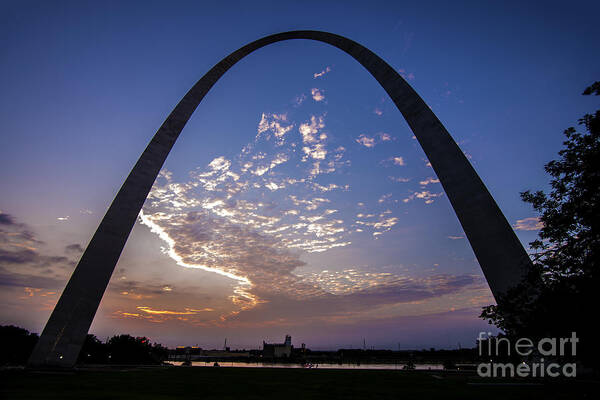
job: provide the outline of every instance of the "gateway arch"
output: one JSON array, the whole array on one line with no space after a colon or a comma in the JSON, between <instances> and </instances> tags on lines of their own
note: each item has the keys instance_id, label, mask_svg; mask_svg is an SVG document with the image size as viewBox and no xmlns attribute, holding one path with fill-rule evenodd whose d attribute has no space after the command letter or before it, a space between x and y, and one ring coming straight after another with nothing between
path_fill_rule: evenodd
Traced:
<instances>
[{"instance_id":1,"label":"gateway arch","mask_svg":"<svg viewBox=\"0 0 600 400\"><path fill-rule=\"evenodd\" d=\"M269 44L290 39L308 39L327 43L347 53L364 66L386 91L406 120L427 156L445 191L468 239L495 298L520 282L531 261L500 209L463 153L433 112L406 81L385 61L368 49L349 39L335 34L317 31L291 31L268 36L250 43L227 56L210 70L190 89L163 123L146 148L123 184L87 247L51 315L29 360L29 366L71 367L75 364L88 331L117 262L147 196L171 149L185 125L203 98L224 73L248 54Z\"/></svg>"}]
</instances>

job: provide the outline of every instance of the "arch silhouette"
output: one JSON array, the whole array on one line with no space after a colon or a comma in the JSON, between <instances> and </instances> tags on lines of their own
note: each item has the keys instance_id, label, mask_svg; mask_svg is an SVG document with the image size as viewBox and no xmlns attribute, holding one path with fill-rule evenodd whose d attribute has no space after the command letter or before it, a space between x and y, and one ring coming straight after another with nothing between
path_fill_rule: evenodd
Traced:
<instances>
[{"instance_id":1,"label":"arch silhouette","mask_svg":"<svg viewBox=\"0 0 600 400\"><path fill-rule=\"evenodd\" d=\"M400 75L382 59L368 49L349 39L335 34L317 31L291 31L265 37L248 44L227 56L203 76L187 93L170 114L149 143L122 186L82 256L48 321L29 360L29 366L72 367L75 363L100 302L123 248L146 198L175 141L200 102L221 76L240 60L257 49L276 42L293 39L309 39L327 43L347 53L364 66L386 91L406 120L426 154L446 193L477 258L492 292L495 297L519 283L531 261L503 214L466 157L429 107Z\"/></svg>"}]
</instances>

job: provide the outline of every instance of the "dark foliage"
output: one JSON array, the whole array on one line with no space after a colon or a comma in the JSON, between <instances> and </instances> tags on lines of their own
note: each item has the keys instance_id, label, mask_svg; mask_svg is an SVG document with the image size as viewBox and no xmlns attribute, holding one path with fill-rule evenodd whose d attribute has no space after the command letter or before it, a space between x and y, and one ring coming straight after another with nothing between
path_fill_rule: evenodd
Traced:
<instances>
[{"instance_id":1,"label":"dark foliage","mask_svg":"<svg viewBox=\"0 0 600 400\"><path fill-rule=\"evenodd\" d=\"M160 364L168 358L168 349L157 343L152 344L147 337L135 337L125 334L113 336L104 343L99 340L95 335L88 334L85 341L78 359L78 363L85 364L144 364L149 365L156 364Z\"/></svg>"},{"instance_id":2,"label":"dark foliage","mask_svg":"<svg viewBox=\"0 0 600 400\"><path fill-rule=\"evenodd\" d=\"M157 343L152 344L146 337L135 337L128 335L121 335L113 336L105 344L94 335L88 334L85 341L78 359L78 364L144 364L155 365L160 364L168 358L168 349ZM21 328L12 326L0 326L0 365L25 365L38 339L38 335Z\"/></svg>"},{"instance_id":3,"label":"dark foliage","mask_svg":"<svg viewBox=\"0 0 600 400\"><path fill-rule=\"evenodd\" d=\"M599 287L598 262L600 247L600 137L600 109L593 114L586 114L578 122L585 131L580 134L573 126L565 130L564 148L558 152L559 158L545 165L545 170L551 177L551 191L547 193L541 191L521 193L522 200L531 204L539 214L543 227L538 234L539 238L530 244L536 252L533 257L533 266L525 282L498 300L498 304L484 307L481 317L503 330L507 336L536 338L549 337L566 337L575 331L580 339L578 357L584 362L590 363L599 356L594 332L596 309L596 293ZM600 95L600 82L596 82L584 91L584 95Z\"/></svg>"},{"instance_id":4,"label":"dark foliage","mask_svg":"<svg viewBox=\"0 0 600 400\"><path fill-rule=\"evenodd\" d=\"M91 364L106 364L109 360L108 356L109 352L108 346L100 341L95 335L88 334L78 358L78 363Z\"/></svg>"},{"instance_id":5,"label":"dark foliage","mask_svg":"<svg viewBox=\"0 0 600 400\"><path fill-rule=\"evenodd\" d=\"M144 337L135 337L128 335L118 335L110 338L106 344L108 352L109 362L115 364L159 364L167 358L168 354L168 350L159 344L151 344L148 338Z\"/></svg>"},{"instance_id":6,"label":"dark foliage","mask_svg":"<svg viewBox=\"0 0 600 400\"><path fill-rule=\"evenodd\" d=\"M0 365L25 365L34 347L38 340L38 335L21 328L10 325L8 326L0 326Z\"/></svg>"}]
</instances>

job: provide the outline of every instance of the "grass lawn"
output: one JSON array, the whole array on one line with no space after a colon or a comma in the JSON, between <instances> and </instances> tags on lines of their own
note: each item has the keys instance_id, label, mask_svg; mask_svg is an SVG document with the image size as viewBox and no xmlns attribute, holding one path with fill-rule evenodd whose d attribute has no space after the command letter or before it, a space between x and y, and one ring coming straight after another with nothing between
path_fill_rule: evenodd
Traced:
<instances>
[{"instance_id":1,"label":"grass lawn","mask_svg":"<svg viewBox=\"0 0 600 400\"><path fill-rule=\"evenodd\" d=\"M317 398L332 399L366 398L373 399L528 399L563 399L598 398L600 384L594 382L572 381L510 381L505 379L483 380L474 375L455 374L440 372L381 370L349 370L257 368L169 367L165 368L114 370L88 370L59 373L43 373L11 370L0 372L0 399L126 399L130 400L171 399L309 399ZM520 385L505 385L512 382Z\"/></svg>"}]
</instances>

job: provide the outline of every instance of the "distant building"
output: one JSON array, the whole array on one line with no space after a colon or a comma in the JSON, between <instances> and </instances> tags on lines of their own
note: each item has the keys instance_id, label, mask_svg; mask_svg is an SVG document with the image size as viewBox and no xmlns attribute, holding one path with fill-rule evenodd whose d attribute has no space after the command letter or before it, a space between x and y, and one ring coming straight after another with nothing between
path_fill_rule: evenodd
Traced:
<instances>
[{"instance_id":1,"label":"distant building","mask_svg":"<svg viewBox=\"0 0 600 400\"><path fill-rule=\"evenodd\" d=\"M286 358L290 357L292 350L291 339L291 335L286 335L284 343L272 344L267 343L263 341L263 357L268 358Z\"/></svg>"}]
</instances>

